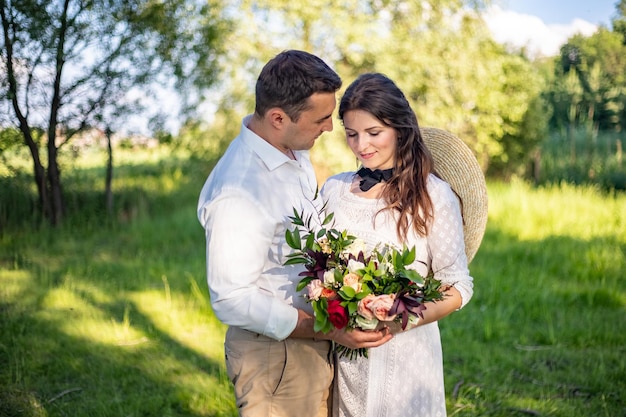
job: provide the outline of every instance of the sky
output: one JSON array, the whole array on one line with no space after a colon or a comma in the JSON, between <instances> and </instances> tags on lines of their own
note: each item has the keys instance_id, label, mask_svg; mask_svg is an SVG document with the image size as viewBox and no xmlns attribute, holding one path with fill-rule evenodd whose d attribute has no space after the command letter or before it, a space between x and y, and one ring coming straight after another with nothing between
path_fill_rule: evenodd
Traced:
<instances>
[{"instance_id":1,"label":"sky","mask_svg":"<svg viewBox=\"0 0 626 417\"><path fill-rule=\"evenodd\" d=\"M495 40L516 47L526 46L529 53L533 56L549 56L558 55L560 46L576 33L588 36L595 32L600 24L610 28L612 19L616 11L616 4L620 0L494 0L484 16L485 20L493 35Z\"/></svg>"}]
</instances>

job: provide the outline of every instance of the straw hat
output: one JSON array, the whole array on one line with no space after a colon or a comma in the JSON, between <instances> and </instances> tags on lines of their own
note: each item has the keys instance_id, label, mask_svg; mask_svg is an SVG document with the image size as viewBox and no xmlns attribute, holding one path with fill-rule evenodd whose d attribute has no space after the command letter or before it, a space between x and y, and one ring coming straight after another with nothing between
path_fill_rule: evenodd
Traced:
<instances>
[{"instance_id":1,"label":"straw hat","mask_svg":"<svg viewBox=\"0 0 626 417\"><path fill-rule=\"evenodd\" d=\"M449 132L435 128L420 128L423 139L433 157L435 170L440 177L448 183L460 199L464 226L464 235L465 247L468 263L472 260L480 245L486 228L488 209L488 201L486 183L483 173L473 153L463 141Z\"/></svg>"}]
</instances>

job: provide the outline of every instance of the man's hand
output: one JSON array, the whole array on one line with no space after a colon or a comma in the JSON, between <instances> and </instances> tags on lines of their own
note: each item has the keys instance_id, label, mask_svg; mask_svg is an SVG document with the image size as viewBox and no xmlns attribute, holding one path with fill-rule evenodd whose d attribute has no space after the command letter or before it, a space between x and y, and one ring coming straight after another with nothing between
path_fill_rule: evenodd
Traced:
<instances>
[{"instance_id":1,"label":"man's hand","mask_svg":"<svg viewBox=\"0 0 626 417\"><path fill-rule=\"evenodd\" d=\"M386 326L380 329L366 331L354 329L334 329L328 333L315 332L313 329L315 320L313 316L301 310L298 310L298 321L296 327L289 337L304 338L313 338L321 340L332 340L337 343L352 349L377 347L389 341L393 336L389 328Z\"/></svg>"},{"instance_id":2,"label":"man's hand","mask_svg":"<svg viewBox=\"0 0 626 417\"><path fill-rule=\"evenodd\" d=\"M386 327L376 330L369 330L365 331L356 329L334 329L325 336L339 344L352 349L377 347L389 341L393 336L388 327Z\"/></svg>"}]
</instances>

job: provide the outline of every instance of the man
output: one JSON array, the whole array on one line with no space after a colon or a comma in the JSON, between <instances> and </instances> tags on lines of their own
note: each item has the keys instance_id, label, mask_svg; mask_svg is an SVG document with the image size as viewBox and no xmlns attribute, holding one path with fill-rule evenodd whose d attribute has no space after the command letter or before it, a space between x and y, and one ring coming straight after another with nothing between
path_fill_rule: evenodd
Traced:
<instances>
[{"instance_id":1,"label":"man","mask_svg":"<svg viewBox=\"0 0 626 417\"><path fill-rule=\"evenodd\" d=\"M306 213L315 213L320 207L314 171L307 152L322 133L333 129L332 115L336 104L336 93L341 85L340 77L318 57L302 51L289 50L279 54L265 65L257 79L255 113L243 119L240 134L235 138L206 181L199 198L198 217L206 232L207 274L212 306L217 317L228 326L225 343L226 364L229 376L234 385L237 405L241 417L283 416L288 417L321 417L330 414L329 402L333 373L330 339L351 348L379 346L392 338L387 329L374 332L335 330L327 334L317 333L313 330L314 318L310 307L296 289L301 269L297 266L283 266L290 249L285 242L285 231L292 226L289 219L294 209Z\"/></svg>"}]
</instances>

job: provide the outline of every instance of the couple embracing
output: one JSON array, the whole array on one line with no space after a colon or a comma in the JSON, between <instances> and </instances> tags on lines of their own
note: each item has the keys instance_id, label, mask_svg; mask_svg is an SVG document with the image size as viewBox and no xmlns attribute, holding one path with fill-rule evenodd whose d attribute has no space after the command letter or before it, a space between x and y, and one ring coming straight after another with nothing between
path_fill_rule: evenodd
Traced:
<instances>
[{"instance_id":1,"label":"couple embracing","mask_svg":"<svg viewBox=\"0 0 626 417\"><path fill-rule=\"evenodd\" d=\"M437 129L419 129L417 118L401 90L386 76L375 73L363 74L352 83L341 97L338 114L345 130L347 144L360 164L359 171L342 173L329 178L319 192L308 152L322 133L332 130L336 95L342 84L340 77L319 58L304 51L290 50L278 54L263 67L256 84L254 113L243 119L240 131L209 176L202 189L198 205L198 217L206 233L207 276L213 312L228 327L224 346L227 371L234 386L237 408L241 417L402 416L406 417L446 416L441 340L437 321L464 306L472 296L473 287L467 264L479 246L486 220L486 192L465 187L485 182L478 167L472 165L454 189L447 180L446 163L438 163L438 156L467 165L467 153L458 139ZM297 288L304 268L286 263L291 250L285 238L294 210L309 218L317 218L320 212L334 213L334 226L362 239L369 249L381 243L395 247L411 246L416 248L414 268L424 277L431 272L443 287L443 299L427 304L419 318L402 327L395 321L383 322L372 330L337 328L315 331L315 318L311 305ZM335 354L337 348L368 349L368 356L347 357Z\"/></svg>"}]
</instances>

